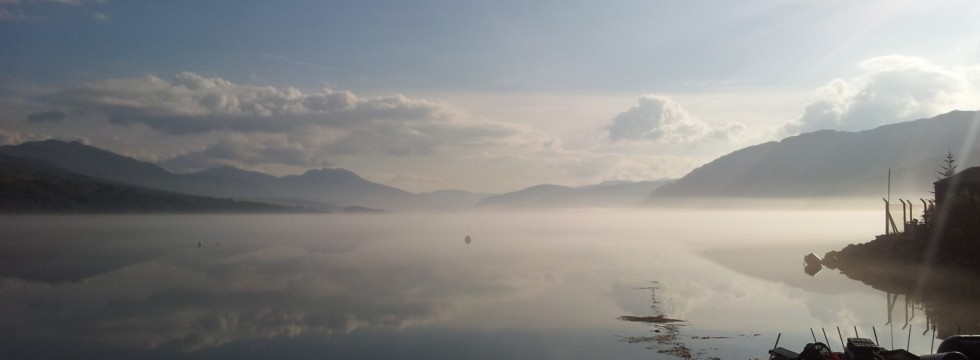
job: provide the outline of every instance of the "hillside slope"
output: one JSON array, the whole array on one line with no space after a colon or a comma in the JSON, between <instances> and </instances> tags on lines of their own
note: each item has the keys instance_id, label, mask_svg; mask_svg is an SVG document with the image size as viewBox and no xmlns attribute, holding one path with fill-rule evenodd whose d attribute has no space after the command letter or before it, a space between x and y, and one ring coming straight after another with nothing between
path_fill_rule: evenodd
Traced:
<instances>
[{"instance_id":1,"label":"hillside slope","mask_svg":"<svg viewBox=\"0 0 980 360\"><path fill-rule=\"evenodd\" d=\"M70 172L37 160L0 155L0 212L9 213L137 213L160 212L293 212L299 209L268 204L186 195L109 182Z\"/></svg>"},{"instance_id":2,"label":"hillside slope","mask_svg":"<svg viewBox=\"0 0 980 360\"><path fill-rule=\"evenodd\" d=\"M721 157L694 170L675 182L657 189L649 201L656 202L672 197L815 197L882 196L886 193L889 169L891 173L892 194L914 198L927 196L944 157L950 151L959 159L961 168L976 166L980 158L980 147L974 140L980 129L979 112L956 111L931 118L889 125L861 132L817 131L745 148Z\"/></svg>"}]
</instances>

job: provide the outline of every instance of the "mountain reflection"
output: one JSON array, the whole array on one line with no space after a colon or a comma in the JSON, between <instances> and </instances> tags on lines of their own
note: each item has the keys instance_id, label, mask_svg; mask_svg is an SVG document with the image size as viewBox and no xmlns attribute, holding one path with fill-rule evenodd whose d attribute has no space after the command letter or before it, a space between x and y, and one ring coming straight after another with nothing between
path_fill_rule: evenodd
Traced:
<instances>
[{"instance_id":1,"label":"mountain reflection","mask_svg":"<svg viewBox=\"0 0 980 360\"><path fill-rule=\"evenodd\" d=\"M348 284L317 277L313 271L331 271L318 266L296 249L272 249L229 256L199 256L184 252L185 259L159 259L126 267L85 280L83 284L47 286L24 283L16 285L18 291L3 299L3 307L16 314L17 322L9 318L3 323L16 329L41 331L31 324L56 323L62 324L57 335L119 346L156 347L173 342L186 351L233 340L288 335L308 331L328 333L348 331L362 323L397 323L427 316L428 309L419 305L374 303L355 308L343 300L356 291ZM317 302L323 303L321 307L307 306Z\"/></svg>"},{"instance_id":2,"label":"mountain reflection","mask_svg":"<svg viewBox=\"0 0 980 360\"><path fill-rule=\"evenodd\" d=\"M61 342L66 340L120 347L155 348L165 346L188 351L244 340L265 339L281 336L348 333L360 328L382 328L397 329L438 319L467 301L469 297L485 299L514 293L515 289L492 279L474 279L475 274L448 276L437 269L419 264L405 265L367 266L334 252L322 252L300 246L286 245L228 250L231 246L197 248L196 243L190 243L185 249L174 249L145 260L119 262L109 255L87 261L105 260L99 271L76 282L46 283L8 277L0 279L0 307L6 312L0 328L3 335L36 341L43 339ZM52 278L72 278L67 274L50 274Z\"/></svg>"},{"instance_id":3,"label":"mountain reflection","mask_svg":"<svg viewBox=\"0 0 980 360\"><path fill-rule=\"evenodd\" d=\"M751 234L764 223L811 219L814 214L659 213L584 212L580 213L511 214L253 215L55 216L0 217L4 246L0 258L0 359L98 358L102 359L323 358L385 359L395 357L420 358L555 358L556 351L582 358L650 359L649 349L619 342L618 337L652 337L649 327L617 320L622 315L647 315L651 302L650 294L632 289L649 285L642 280L656 278L663 290L656 300L666 316L686 320L685 328L694 337L724 339L726 358L753 358L770 345L774 328L790 340L793 330L850 319L882 325L877 297L867 301L871 288L831 271L812 277L798 273L800 249L760 250L760 244L787 238L795 229L771 233L760 243L746 237L734 250L729 234ZM729 221L738 219L739 227L704 227L705 222ZM719 345L694 341L691 346L708 349ZM834 238L818 231L814 236Z\"/></svg>"}]
</instances>

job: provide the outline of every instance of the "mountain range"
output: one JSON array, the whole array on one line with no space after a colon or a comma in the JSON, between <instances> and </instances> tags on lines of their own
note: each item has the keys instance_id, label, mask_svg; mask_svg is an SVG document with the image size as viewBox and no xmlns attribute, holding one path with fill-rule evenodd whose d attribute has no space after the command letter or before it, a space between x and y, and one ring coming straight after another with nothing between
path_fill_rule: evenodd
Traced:
<instances>
[{"instance_id":1,"label":"mountain range","mask_svg":"<svg viewBox=\"0 0 980 360\"><path fill-rule=\"evenodd\" d=\"M392 187L370 182L349 171L341 169L325 169L311 170L301 175L292 175L280 177L228 167L220 167L187 174L172 173L152 163L137 160L77 142L65 142L57 140L48 140L9 146L0 146L0 154L38 160L73 173L114 182L186 194L222 198L249 199L262 199L266 202L288 203L302 200L310 207L325 209L352 206L393 209L414 208L422 207L424 201L415 194Z\"/></svg>"},{"instance_id":2,"label":"mountain range","mask_svg":"<svg viewBox=\"0 0 980 360\"><path fill-rule=\"evenodd\" d=\"M442 190L424 193L413 193L389 186L369 181L346 169L314 169L299 175L277 176L225 166L184 174L173 173L155 164L134 159L78 142L67 142L56 140L46 140L15 145L0 146L0 155L36 160L70 173L115 183L184 194L252 201L322 211L369 211L376 209L403 211L455 211L475 208L526 207L537 208L583 206L599 207L622 206L634 206L662 182L611 182L575 188L555 186L563 190L548 197L526 199L533 191L519 191L500 195L470 192L459 190Z\"/></svg>"},{"instance_id":3,"label":"mountain range","mask_svg":"<svg viewBox=\"0 0 980 360\"><path fill-rule=\"evenodd\" d=\"M180 194L223 199L231 199L322 211L386 209L397 211L454 211L472 209L599 207L631 207L640 204L667 204L682 198L821 198L883 196L890 182L892 194L909 198L926 197L948 151L959 160L960 170L975 165L980 156L980 149L975 142L980 130L979 112L955 111L932 118L888 125L861 132L817 131L740 149L701 166L680 179L631 182L612 182L576 187L545 184L503 194L486 194L455 190L414 193L367 180L346 169L314 169L298 175L277 176L225 166L185 174L173 173L153 163L138 160L77 142L50 140L0 146L0 179L4 179L0 193L16 197L8 185L16 181L22 186L26 175L39 176L33 184L46 196L67 196L71 189L89 194L97 188L126 189L158 199L145 201L165 207L161 199ZM69 181L86 187L58 188Z\"/></svg>"},{"instance_id":4,"label":"mountain range","mask_svg":"<svg viewBox=\"0 0 980 360\"><path fill-rule=\"evenodd\" d=\"M551 208L596 207L613 208L636 207L656 189L673 180L656 180L635 182L617 181L605 182L600 184L574 187L547 184L534 186L517 191L488 197L476 204L476 207L485 209L514 208Z\"/></svg>"},{"instance_id":5,"label":"mountain range","mask_svg":"<svg viewBox=\"0 0 980 360\"><path fill-rule=\"evenodd\" d=\"M0 155L0 212L5 213L129 213L164 212L298 212L307 210L299 208L244 201L188 195L111 182L63 170L41 161L25 158Z\"/></svg>"}]
</instances>

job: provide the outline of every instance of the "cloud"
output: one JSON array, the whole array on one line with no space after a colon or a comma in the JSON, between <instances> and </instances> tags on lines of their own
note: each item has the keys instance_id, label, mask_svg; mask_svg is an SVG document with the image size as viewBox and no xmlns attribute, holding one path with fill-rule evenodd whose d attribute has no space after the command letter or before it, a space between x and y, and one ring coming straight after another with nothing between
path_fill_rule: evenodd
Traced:
<instances>
[{"instance_id":1,"label":"cloud","mask_svg":"<svg viewBox=\"0 0 980 360\"><path fill-rule=\"evenodd\" d=\"M389 156L428 155L449 148L488 146L519 135L526 130L510 124L475 119L448 105L399 95L368 98L358 96L350 92L327 89L317 92L305 92L291 87L283 88L238 84L219 78L184 72L168 81L154 76L109 80L51 91L31 98L42 108L60 109L34 112L27 120L34 122L62 120L72 121L77 117L107 121L111 124L126 126L141 125L169 135L186 136L215 134L241 136L236 140L213 143L204 149L172 158L171 165L203 164L228 161L250 164L263 162L315 166L327 164L323 154L341 155L378 154ZM57 117L58 112L72 114L72 118Z\"/></svg>"},{"instance_id":2,"label":"cloud","mask_svg":"<svg viewBox=\"0 0 980 360\"><path fill-rule=\"evenodd\" d=\"M27 120L31 122L56 122L64 120L66 116L65 112L56 110L40 112L31 113L27 115Z\"/></svg>"},{"instance_id":3,"label":"cloud","mask_svg":"<svg viewBox=\"0 0 980 360\"><path fill-rule=\"evenodd\" d=\"M7 130L0 128L0 145L11 145L18 144L24 141L24 137L20 133L13 131Z\"/></svg>"},{"instance_id":4,"label":"cloud","mask_svg":"<svg viewBox=\"0 0 980 360\"><path fill-rule=\"evenodd\" d=\"M16 21L33 21L44 20L45 18L43 17L27 15L20 11L13 10L6 8L0 7L0 18L0 22L9 21L9 22ZM0 3L1 7L4 4Z\"/></svg>"},{"instance_id":5,"label":"cloud","mask_svg":"<svg viewBox=\"0 0 980 360\"><path fill-rule=\"evenodd\" d=\"M370 179L395 179L409 191L432 191L441 186L492 192L509 191L539 183L579 185L611 180L644 180L678 176L743 142L750 129L736 122L708 123L697 119L670 98L651 95L640 97L635 105L603 124L601 118L593 125L579 127L593 131L594 139L566 146L560 133L550 133L534 126L534 122L519 123L499 121L473 114L449 104L400 95L365 97L349 91L326 89L315 91L237 83L215 76L184 72L167 79L155 76L111 79L56 88L31 88L17 93L8 127L25 133L38 132L51 136L88 136L99 146L160 164L173 172L190 172L224 165L281 175L300 172L313 168L344 167ZM401 174L423 174L431 179L396 176Z\"/></svg>"},{"instance_id":6,"label":"cloud","mask_svg":"<svg viewBox=\"0 0 980 360\"><path fill-rule=\"evenodd\" d=\"M737 136L746 128L742 125L734 122L728 122L717 125L711 125L701 121L692 116L676 102L666 97L654 95L646 95L639 98L636 105L616 116L608 128L608 137L615 142L622 141L644 141L671 144L692 143L707 140L725 141L732 137Z\"/></svg>"},{"instance_id":7,"label":"cloud","mask_svg":"<svg viewBox=\"0 0 980 360\"><path fill-rule=\"evenodd\" d=\"M30 5L49 4L75 6L80 6L86 3L105 3L105 0L0 0L0 22L7 21L39 21L49 19L45 16L39 16L27 14L16 8ZM102 12L95 12L95 18L100 21L107 21L108 19ZM35 5L30 8L36 8Z\"/></svg>"},{"instance_id":8,"label":"cloud","mask_svg":"<svg viewBox=\"0 0 980 360\"><path fill-rule=\"evenodd\" d=\"M311 166L320 167L332 166L325 152L319 151L311 151L312 146L308 143L292 141L284 136L280 135L252 136L233 135L221 139L198 150L194 150L165 160L162 164L167 168L181 172L191 171L225 165L243 168L252 168L267 164L278 164L290 166L307 167Z\"/></svg>"},{"instance_id":9,"label":"cloud","mask_svg":"<svg viewBox=\"0 0 980 360\"><path fill-rule=\"evenodd\" d=\"M976 84L976 69L943 67L919 58L894 55L869 59L860 64L863 74L849 79L835 79L815 91L815 100L808 104L800 117L784 126L784 133L789 134L826 129L854 131L870 129L882 125L922 118L957 109L977 107L978 103Z\"/></svg>"},{"instance_id":10,"label":"cloud","mask_svg":"<svg viewBox=\"0 0 980 360\"><path fill-rule=\"evenodd\" d=\"M0 0L0 5L15 5L28 4L49 3L65 5L69 5L76 6L81 5L87 2L104 3L104 0Z\"/></svg>"}]
</instances>

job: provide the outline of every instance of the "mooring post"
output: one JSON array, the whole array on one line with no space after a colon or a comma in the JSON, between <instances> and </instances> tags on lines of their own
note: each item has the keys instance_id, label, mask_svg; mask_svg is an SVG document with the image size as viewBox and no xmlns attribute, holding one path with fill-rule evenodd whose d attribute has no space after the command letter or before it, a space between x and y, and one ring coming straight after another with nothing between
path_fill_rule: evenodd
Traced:
<instances>
[{"instance_id":1,"label":"mooring post","mask_svg":"<svg viewBox=\"0 0 980 360\"><path fill-rule=\"evenodd\" d=\"M842 346L842 352L846 352L846 346L843 339L842 334L838 325L837 329L839 336L840 341Z\"/></svg>"},{"instance_id":2,"label":"mooring post","mask_svg":"<svg viewBox=\"0 0 980 360\"><path fill-rule=\"evenodd\" d=\"M902 204L903 216L903 226L902 231L903 233L907 231L906 205L906 203L903 199L899 198L899 200Z\"/></svg>"},{"instance_id":3,"label":"mooring post","mask_svg":"<svg viewBox=\"0 0 980 360\"><path fill-rule=\"evenodd\" d=\"M907 200L909 208L908 213L908 220L910 224L915 218L913 212L913 204L911 200Z\"/></svg>"},{"instance_id":4,"label":"mooring post","mask_svg":"<svg viewBox=\"0 0 980 360\"><path fill-rule=\"evenodd\" d=\"M923 222L924 226L926 222L926 213L928 210L928 204L925 199L921 198L920 199L920 200L923 204Z\"/></svg>"},{"instance_id":5,"label":"mooring post","mask_svg":"<svg viewBox=\"0 0 980 360\"><path fill-rule=\"evenodd\" d=\"M894 220L891 216L890 211L890 204L888 200L884 198L882 198L885 203L886 226L886 230L885 235L889 235L889 227L892 233L898 233L898 230Z\"/></svg>"},{"instance_id":6,"label":"mooring post","mask_svg":"<svg viewBox=\"0 0 980 360\"><path fill-rule=\"evenodd\" d=\"M889 203L887 199L886 198L882 198L885 204L885 235L889 235L889 221L890 217L889 212Z\"/></svg>"}]
</instances>

